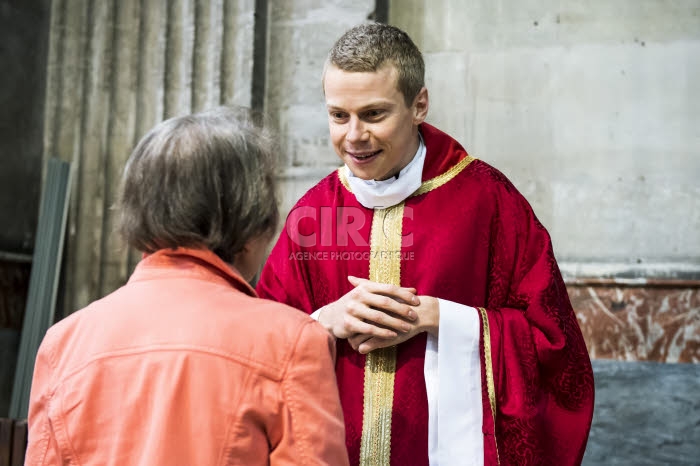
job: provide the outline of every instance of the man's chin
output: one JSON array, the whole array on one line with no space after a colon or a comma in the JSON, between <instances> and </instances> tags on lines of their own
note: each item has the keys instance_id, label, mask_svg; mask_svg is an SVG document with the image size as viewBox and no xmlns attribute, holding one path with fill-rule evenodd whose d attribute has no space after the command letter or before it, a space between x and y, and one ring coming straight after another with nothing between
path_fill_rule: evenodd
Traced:
<instances>
[{"instance_id":1,"label":"man's chin","mask_svg":"<svg viewBox=\"0 0 700 466\"><path fill-rule=\"evenodd\" d=\"M364 167L359 167L355 166L351 163L346 163L347 166L352 173L355 177L367 181L374 180L378 175L373 171L364 169Z\"/></svg>"}]
</instances>

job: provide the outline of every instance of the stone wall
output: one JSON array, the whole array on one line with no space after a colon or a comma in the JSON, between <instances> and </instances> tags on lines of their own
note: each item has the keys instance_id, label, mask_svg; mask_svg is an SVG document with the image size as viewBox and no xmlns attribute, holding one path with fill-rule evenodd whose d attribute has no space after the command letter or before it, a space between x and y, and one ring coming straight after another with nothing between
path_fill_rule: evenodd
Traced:
<instances>
[{"instance_id":1,"label":"stone wall","mask_svg":"<svg viewBox=\"0 0 700 466\"><path fill-rule=\"evenodd\" d=\"M389 21L407 30L425 53L431 107L428 119L460 140L473 155L495 165L510 177L532 204L541 221L549 229L560 262L600 266L592 274L601 275L605 264L622 264L643 276L679 272L690 266L696 275L700 267L700 183L696 183L700 167L700 108L696 104L700 89L700 3L696 1L631 0L578 2L541 0L509 1L406 0L390 2Z\"/></svg>"}]
</instances>

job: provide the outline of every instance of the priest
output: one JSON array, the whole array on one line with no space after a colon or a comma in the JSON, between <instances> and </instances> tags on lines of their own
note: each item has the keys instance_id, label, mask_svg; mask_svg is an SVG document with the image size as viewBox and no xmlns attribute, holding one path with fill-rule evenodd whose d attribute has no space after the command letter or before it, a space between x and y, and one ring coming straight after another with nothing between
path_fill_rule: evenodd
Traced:
<instances>
[{"instance_id":1,"label":"priest","mask_svg":"<svg viewBox=\"0 0 700 466\"><path fill-rule=\"evenodd\" d=\"M322 76L332 144L344 165L307 192L295 205L264 268L257 289L261 297L280 301L309 313L337 338L336 373L342 401L351 465L577 465L582 460L591 423L594 391L590 359L555 258L549 235L526 200L505 176L488 164L470 156L455 139L425 122L429 105L422 54L404 31L388 25L372 23L353 27L331 49Z\"/></svg>"}]
</instances>

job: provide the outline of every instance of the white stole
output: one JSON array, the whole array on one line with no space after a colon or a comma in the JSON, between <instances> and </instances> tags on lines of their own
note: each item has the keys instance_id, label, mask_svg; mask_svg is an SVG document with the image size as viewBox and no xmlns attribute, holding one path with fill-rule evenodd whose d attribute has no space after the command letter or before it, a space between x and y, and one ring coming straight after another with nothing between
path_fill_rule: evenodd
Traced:
<instances>
[{"instance_id":1,"label":"white stole","mask_svg":"<svg viewBox=\"0 0 700 466\"><path fill-rule=\"evenodd\" d=\"M477 310L471 307L445 300L439 299L440 312L439 323L439 338L429 334L427 339L424 369L429 411L429 460L431 466L442 466L463 465L468 466L484 464L483 408L482 399L481 363L479 351L480 322Z\"/></svg>"}]
</instances>

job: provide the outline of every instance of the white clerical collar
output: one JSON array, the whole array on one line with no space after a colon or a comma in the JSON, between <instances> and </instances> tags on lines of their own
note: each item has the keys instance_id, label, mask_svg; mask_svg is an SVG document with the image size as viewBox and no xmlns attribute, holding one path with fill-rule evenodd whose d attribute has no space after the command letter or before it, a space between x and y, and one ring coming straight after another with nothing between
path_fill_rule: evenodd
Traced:
<instances>
[{"instance_id":1,"label":"white clerical collar","mask_svg":"<svg viewBox=\"0 0 700 466\"><path fill-rule=\"evenodd\" d=\"M419 188L422 182L422 175L426 152L425 144L419 132L419 147L411 162L399 172L399 175L386 180L364 180L354 175L347 165L345 166L348 182L354 195L360 204L367 208L386 208L396 205L403 201Z\"/></svg>"}]
</instances>

